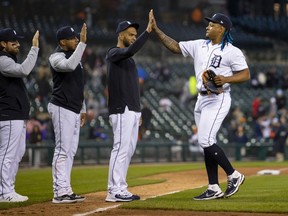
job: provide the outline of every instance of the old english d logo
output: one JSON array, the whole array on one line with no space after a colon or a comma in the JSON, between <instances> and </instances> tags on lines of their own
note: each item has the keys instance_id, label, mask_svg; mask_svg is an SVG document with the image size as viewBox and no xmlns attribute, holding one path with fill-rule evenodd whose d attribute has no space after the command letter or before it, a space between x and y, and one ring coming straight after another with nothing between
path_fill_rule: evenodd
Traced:
<instances>
[{"instance_id":1,"label":"old english d logo","mask_svg":"<svg viewBox=\"0 0 288 216\"><path fill-rule=\"evenodd\" d=\"M211 63L210 66L216 69L216 68L220 67L220 65L222 58L220 55L215 55L214 53L214 57L211 59Z\"/></svg>"}]
</instances>

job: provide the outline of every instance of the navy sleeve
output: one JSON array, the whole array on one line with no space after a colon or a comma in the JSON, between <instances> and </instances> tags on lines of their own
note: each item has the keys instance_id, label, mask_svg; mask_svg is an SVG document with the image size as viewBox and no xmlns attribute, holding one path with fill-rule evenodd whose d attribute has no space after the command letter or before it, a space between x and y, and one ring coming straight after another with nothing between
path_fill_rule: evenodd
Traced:
<instances>
[{"instance_id":1,"label":"navy sleeve","mask_svg":"<svg viewBox=\"0 0 288 216\"><path fill-rule=\"evenodd\" d=\"M143 46L147 40L149 36L149 32L145 31L136 39L136 41L128 47L123 48L119 48L115 47L110 49L107 54L107 58L112 62L116 62L130 57L137 53Z\"/></svg>"}]
</instances>

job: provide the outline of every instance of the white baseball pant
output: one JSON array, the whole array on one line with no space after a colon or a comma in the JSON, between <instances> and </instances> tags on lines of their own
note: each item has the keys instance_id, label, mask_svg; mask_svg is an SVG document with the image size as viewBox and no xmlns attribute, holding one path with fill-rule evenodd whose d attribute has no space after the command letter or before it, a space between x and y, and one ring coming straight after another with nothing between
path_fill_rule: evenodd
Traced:
<instances>
[{"instance_id":1,"label":"white baseball pant","mask_svg":"<svg viewBox=\"0 0 288 216\"><path fill-rule=\"evenodd\" d=\"M212 94L205 96L198 95L198 98L195 106L194 113L195 120L198 130L198 139L199 145L203 148L208 147L218 142L216 136L221 126L223 121L227 115L229 111L231 104L231 98L229 92L225 92L218 95Z\"/></svg>"},{"instance_id":2,"label":"white baseball pant","mask_svg":"<svg viewBox=\"0 0 288 216\"><path fill-rule=\"evenodd\" d=\"M80 115L67 109L57 106L49 102L48 106L48 110L51 117L54 129L55 139L55 147L52 165L53 185L54 197L62 196L67 194L69 195L73 193L70 180L74 157L77 151L79 141L80 125Z\"/></svg>"},{"instance_id":3,"label":"white baseball pant","mask_svg":"<svg viewBox=\"0 0 288 216\"><path fill-rule=\"evenodd\" d=\"M110 193L117 194L122 191L126 191L128 186L126 179L127 174L130 162L136 148L138 137L139 124L141 113L139 112L130 111L126 105L125 110L123 114L113 114L109 116L112 125L114 138L113 144L113 148L111 152L109 167L108 186L108 190Z\"/></svg>"},{"instance_id":4,"label":"white baseball pant","mask_svg":"<svg viewBox=\"0 0 288 216\"><path fill-rule=\"evenodd\" d=\"M15 181L16 175L18 171L19 164L25 152L26 144L26 121L22 120L9 120L7 121L0 121L0 195L7 194L15 191Z\"/></svg>"}]
</instances>

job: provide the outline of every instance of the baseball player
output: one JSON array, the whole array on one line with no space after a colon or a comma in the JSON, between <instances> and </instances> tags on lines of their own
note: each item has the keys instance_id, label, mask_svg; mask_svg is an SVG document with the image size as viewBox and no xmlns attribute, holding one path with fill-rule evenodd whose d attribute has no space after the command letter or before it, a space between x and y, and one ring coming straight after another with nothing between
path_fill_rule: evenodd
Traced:
<instances>
[{"instance_id":1,"label":"baseball player","mask_svg":"<svg viewBox=\"0 0 288 216\"><path fill-rule=\"evenodd\" d=\"M187 41L177 42L162 32L157 26L154 16L153 17L153 28L161 42L171 51L177 54L181 54L185 57L190 56L194 61L194 67L197 83L198 96L194 111L195 120L198 130L198 142L204 150L204 157L209 184L207 190L201 195L194 197L194 200L207 200L219 198L224 196L229 197L233 195L238 191L239 187L244 181L244 175L235 170L229 161L224 152L217 144L216 135L224 119L228 113L231 105L230 88L230 84L243 82L250 79L250 73L244 56L240 49L232 45L232 38L230 34L230 30L232 26L230 19L225 14L217 13L211 18L205 18L209 23L206 29L206 35L207 39L202 39L191 41ZM214 80L216 84L223 87L223 93L217 94L209 94L203 83L202 77L203 71L212 70L217 74ZM218 165L220 165L227 175L227 188L224 194L219 186L218 177Z\"/></svg>"},{"instance_id":2,"label":"baseball player","mask_svg":"<svg viewBox=\"0 0 288 216\"><path fill-rule=\"evenodd\" d=\"M111 202L127 202L141 199L138 195L133 194L127 190L128 185L126 179L128 168L136 147L138 135L139 124L141 115L140 104L140 97L139 80L136 66L132 56L138 52L143 46L147 40L152 29L151 24L151 11L149 17L149 22L145 31L136 39L137 34L138 24L125 21L119 23L116 32L118 35L118 39L117 46L109 49L106 56L107 67L108 93L109 97L108 101L109 117L112 125L114 138L113 148L111 154L109 166L108 191L106 201Z\"/></svg>"},{"instance_id":3,"label":"baseball player","mask_svg":"<svg viewBox=\"0 0 288 216\"><path fill-rule=\"evenodd\" d=\"M15 191L15 178L18 170L19 164L25 152L26 144L26 121L29 119L30 105L28 94L22 78L29 75L36 63L39 50L39 33L37 30L32 40L32 46L26 58L22 64L17 63L17 55L19 51L20 44L18 40L24 37L19 35L11 28L7 28L0 30L0 111L0 202L23 202L28 200L28 196L22 196Z\"/></svg>"},{"instance_id":4,"label":"baseball player","mask_svg":"<svg viewBox=\"0 0 288 216\"><path fill-rule=\"evenodd\" d=\"M54 198L53 198L52 202L57 204L66 203L71 203L84 201L85 198L74 193L71 186L70 178L74 157L78 147L80 127L84 125L86 117L86 109L83 92L84 90L83 69L81 63L82 56L86 47L86 37L87 31L86 24L84 23L81 30L80 37L80 42L74 29L69 26L62 27L57 31L56 36L58 42L58 46L53 54L49 58L53 80L53 89L50 102L48 104L48 111L51 117L54 129L55 139L55 148L52 165L53 183Z\"/></svg>"}]
</instances>

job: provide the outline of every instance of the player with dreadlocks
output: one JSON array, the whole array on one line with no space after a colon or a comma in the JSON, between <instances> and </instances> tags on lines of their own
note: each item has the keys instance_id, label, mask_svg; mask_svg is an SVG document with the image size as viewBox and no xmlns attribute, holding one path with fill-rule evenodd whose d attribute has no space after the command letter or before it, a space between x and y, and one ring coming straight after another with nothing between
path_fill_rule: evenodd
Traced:
<instances>
[{"instance_id":1,"label":"player with dreadlocks","mask_svg":"<svg viewBox=\"0 0 288 216\"><path fill-rule=\"evenodd\" d=\"M233 44L231 43L233 43L233 39L230 33L230 32L229 28L228 30L225 30L222 41L221 46L221 50L223 50L225 45L229 43ZM207 19L209 20L208 17Z\"/></svg>"},{"instance_id":2,"label":"player with dreadlocks","mask_svg":"<svg viewBox=\"0 0 288 216\"><path fill-rule=\"evenodd\" d=\"M206 35L207 39L202 39L178 42L168 36L159 29L153 16L153 29L164 46L176 54L181 54L185 57L190 56L194 62L194 67L197 83L198 96L194 111L194 115L198 131L198 142L204 150L204 159L209 182L207 191L198 196L194 197L194 200L207 200L225 197L229 197L233 195L238 191L239 187L244 181L244 175L234 169L224 152L217 144L217 133L221 126L224 119L228 113L231 105L230 88L231 84L243 82L250 79L250 72L244 56L240 49L232 45L232 38L230 34L232 23L226 15L218 13L211 18L205 18L209 23L206 29ZM213 70L215 73L214 82L223 88L220 94L212 93L209 94L203 83L202 74L208 70ZM218 175L218 165L224 170L227 176L227 187L224 194L219 186Z\"/></svg>"}]
</instances>

